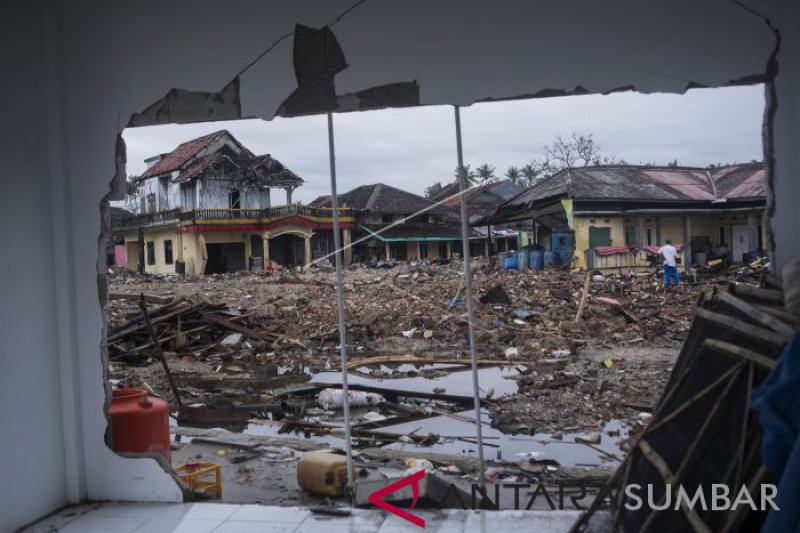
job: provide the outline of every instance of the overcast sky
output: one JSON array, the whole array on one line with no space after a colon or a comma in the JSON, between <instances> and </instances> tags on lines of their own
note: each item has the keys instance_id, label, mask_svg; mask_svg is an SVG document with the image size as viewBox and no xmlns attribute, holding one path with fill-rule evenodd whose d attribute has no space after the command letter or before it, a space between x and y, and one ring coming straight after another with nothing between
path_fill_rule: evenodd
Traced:
<instances>
[{"instance_id":1,"label":"overcast sky","mask_svg":"<svg viewBox=\"0 0 800 533\"><path fill-rule=\"evenodd\" d=\"M559 134L567 136L573 131L592 133L604 156L613 156L634 164L645 163L666 164L676 159L683 166L705 166L712 163L745 162L762 158L761 129L765 90L760 86L693 90L684 95L621 93L476 104L461 111L465 163L475 167L485 162L496 167L499 176L511 165L521 166L544 153L543 147ZM430 183L452 181L456 160L454 114L452 106L437 106L351 113L334 116L337 163L338 190L343 193L359 185L382 182L421 194ZM307 202L330 191L327 127L325 115L287 119L229 121L211 123L130 128L123 132L127 147L128 175L138 175L145 170L144 158L173 150L178 144L219 129L227 129L255 154L269 153L305 180L305 184L295 192L294 199ZM274 194L274 203L284 202L282 191Z\"/></svg>"}]
</instances>

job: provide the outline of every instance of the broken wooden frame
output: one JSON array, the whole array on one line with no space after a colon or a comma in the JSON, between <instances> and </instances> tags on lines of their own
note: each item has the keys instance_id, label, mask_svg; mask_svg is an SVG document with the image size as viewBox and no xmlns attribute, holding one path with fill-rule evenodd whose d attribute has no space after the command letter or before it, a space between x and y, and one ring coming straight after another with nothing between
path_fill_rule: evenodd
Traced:
<instances>
[{"instance_id":1,"label":"broken wooden frame","mask_svg":"<svg viewBox=\"0 0 800 533\"><path fill-rule=\"evenodd\" d=\"M612 531L653 531L656 524L660 530L720 531L726 532L742 526L753 528L763 521L765 514L740 505L733 511L714 511L688 507L683 500L676 511L674 498L666 510L651 510L644 504L637 510L626 509L624 488L632 484L652 485L659 493L657 506L666 502L666 486L671 486L673 497L681 484L689 495L703 483L722 483L735 487L746 486L753 489L764 479L765 471L760 458L760 426L750 410L750 392L769 375L794 326L780 319L786 312L779 304L783 298L773 289L768 290L736 284L735 294L717 289L704 294L699 300L693 324L666 388L649 426L639 435L632 450L588 510L573 526L572 532L585 531L589 522L606 499L610 498L612 513Z\"/></svg>"}]
</instances>

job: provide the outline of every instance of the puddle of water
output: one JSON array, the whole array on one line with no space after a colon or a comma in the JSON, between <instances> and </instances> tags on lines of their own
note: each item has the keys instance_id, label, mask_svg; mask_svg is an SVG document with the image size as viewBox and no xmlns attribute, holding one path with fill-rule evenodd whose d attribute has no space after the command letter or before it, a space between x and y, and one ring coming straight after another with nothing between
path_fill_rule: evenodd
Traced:
<instances>
[{"instance_id":1,"label":"puddle of water","mask_svg":"<svg viewBox=\"0 0 800 533\"><path fill-rule=\"evenodd\" d=\"M580 433L564 434L561 440L553 439L551 434L540 433L533 436L509 435L489 426L489 416L487 411L482 410L482 435L484 439L484 458L489 459L502 459L506 461L522 460L531 452L538 453L536 459L552 459L565 466L581 466L611 464L619 464L612 459L602 458L600 452L574 440ZM439 442L429 447L417 446L413 444L395 443L386 446L386 448L408 451L432 452L477 457L477 444L458 440L454 437L465 437L472 441L476 440L475 424L471 422L459 420L446 416L435 416L429 418L383 427L382 431L400 434L406 434L415 430L417 434L424 435L432 433L442 436ZM617 420L613 420L597 430L601 435L601 442L594 446L602 451L614 454L622 460L624 454L616 443L627 436L627 428ZM474 409L453 414L475 420ZM611 437L605 433L611 430L621 430L621 436Z\"/></svg>"},{"instance_id":2,"label":"puddle of water","mask_svg":"<svg viewBox=\"0 0 800 533\"><path fill-rule=\"evenodd\" d=\"M380 388L396 391L406 391L410 393L421 393L434 394L434 389L445 389L444 394L471 398L473 393L472 374L470 370L449 373L444 376L432 378L419 377L388 379L376 379L348 373L348 384ZM478 370L481 387L481 397L486 397L488 392L493 389L493 397L496 398L505 394L515 394L518 389L517 381L509 378L519 375L515 367L491 367ZM313 376L309 384L314 385L341 385L341 374L337 372L322 372Z\"/></svg>"}]
</instances>

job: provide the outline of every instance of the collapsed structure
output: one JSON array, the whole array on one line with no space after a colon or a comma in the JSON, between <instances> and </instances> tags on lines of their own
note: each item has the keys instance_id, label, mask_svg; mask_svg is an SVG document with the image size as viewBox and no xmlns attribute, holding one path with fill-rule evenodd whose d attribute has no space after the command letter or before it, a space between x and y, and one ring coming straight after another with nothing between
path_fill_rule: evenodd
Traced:
<instances>
[{"instance_id":1,"label":"collapsed structure","mask_svg":"<svg viewBox=\"0 0 800 533\"><path fill-rule=\"evenodd\" d=\"M171 152L146 159L150 167L135 179L138 215L115 221L114 229L117 234L124 235L125 255L129 266L148 273L216 273L269 267L272 261L282 265L304 265L310 263L313 255L323 255L332 250L333 222L331 210L292 204L292 193L304 181L269 154L256 156L245 147L227 130L221 130L183 143ZM349 209L341 208L340 213L343 242L349 242L353 219ZM286 205L272 206L271 189L285 189Z\"/></svg>"}]
</instances>

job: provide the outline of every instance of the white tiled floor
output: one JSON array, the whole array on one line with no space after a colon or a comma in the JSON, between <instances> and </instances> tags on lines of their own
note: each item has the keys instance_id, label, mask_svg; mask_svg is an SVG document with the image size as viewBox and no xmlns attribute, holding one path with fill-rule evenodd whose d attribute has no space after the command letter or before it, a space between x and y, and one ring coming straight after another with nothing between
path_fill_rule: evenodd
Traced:
<instances>
[{"instance_id":1,"label":"white tiled floor","mask_svg":"<svg viewBox=\"0 0 800 533\"><path fill-rule=\"evenodd\" d=\"M96 503L67 508L23 530L27 533L61 532L68 533L202 533L206 532L229 533L410 533L421 529L406 521L378 510L356 509L348 517L336 517L313 514L309 510L297 507L278 507L255 505L238 505L211 503L161 504L147 503ZM580 513L573 511L506 511L418 510L414 512L426 520L425 533L494 533L517 530L544 533L567 532Z\"/></svg>"}]
</instances>

